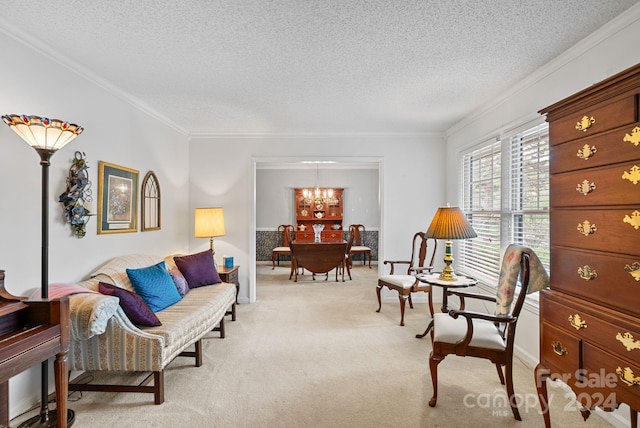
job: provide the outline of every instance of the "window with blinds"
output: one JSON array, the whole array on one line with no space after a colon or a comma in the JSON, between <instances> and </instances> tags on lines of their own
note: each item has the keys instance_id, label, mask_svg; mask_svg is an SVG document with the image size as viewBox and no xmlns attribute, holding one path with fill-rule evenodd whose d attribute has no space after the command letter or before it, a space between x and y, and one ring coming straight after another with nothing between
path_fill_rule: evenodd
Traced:
<instances>
[{"instance_id":1,"label":"window with blinds","mask_svg":"<svg viewBox=\"0 0 640 428\"><path fill-rule=\"evenodd\" d=\"M502 169L501 152L501 143L494 138L479 148L463 156L462 175L462 207L478 236L474 239L462 241L458 246L459 258L457 264L459 268L490 278L497 278L499 272L500 256L501 192L501 173Z\"/></svg>"},{"instance_id":2,"label":"window with blinds","mask_svg":"<svg viewBox=\"0 0 640 428\"><path fill-rule=\"evenodd\" d=\"M496 284L499 275L501 252L512 242L533 248L547 269L549 268L549 158L548 125L544 123L489 140L462 156L461 206L477 234L477 238L458 243L458 254L457 267L492 284Z\"/></svg>"},{"instance_id":3,"label":"window with blinds","mask_svg":"<svg viewBox=\"0 0 640 428\"><path fill-rule=\"evenodd\" d=\"M510 213L511 225L510 230L511 242L533 248L548 271L550 258L549 243L549 160L548 125L545 123L510 137Z\"/></svg>"}]
</instances>

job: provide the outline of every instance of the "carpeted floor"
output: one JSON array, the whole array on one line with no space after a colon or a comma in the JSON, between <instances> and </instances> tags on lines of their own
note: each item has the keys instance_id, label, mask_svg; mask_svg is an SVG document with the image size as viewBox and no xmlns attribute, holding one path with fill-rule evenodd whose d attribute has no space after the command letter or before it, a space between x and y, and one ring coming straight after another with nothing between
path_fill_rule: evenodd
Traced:
<instances>
[{"instance_id":1,"label":"carpeted floor","mask_svg":"<svg viewBox=\"0 0 640 428\"><path fill-rule=\"evenodd\" d=\"M429 340L415 338L427 325L427 304L416 304L413 310L407 309L405 327L399 327L399 306L397 300L383 304L381 313L376 313L377 304L375 293L377 270L354 266L353 281L311 280L311 275L300 276L298 284L288 280L289 268L260 265L258 269L258 299L255 304L239 305L237 322L227 322L227 338L221 339L213 332L204 342L204 366L193 368L192 359L177 358L165 372L165 403L156 407L149 394L83 393L71 394L70 406L76 413L75 427L450 427L541 427L543 423L536 397L532 368L517 362L515 370L515 390L522 400L520 410L523 422L515 421L506 403L506 395L493 366L486 361L450 356L439 366L439 400L436 408L426 405L433 392L428 365ZM611 426L595 414L585 424L567 392L556 385L550 387L552 426L558 427L583 425L590 428ZM116 375L92 372L84 375L103 382ZM16 418L12 426L33 415L35 411ZM142 377L117 374L133 383Z\"/></svg>"}]
</instances>

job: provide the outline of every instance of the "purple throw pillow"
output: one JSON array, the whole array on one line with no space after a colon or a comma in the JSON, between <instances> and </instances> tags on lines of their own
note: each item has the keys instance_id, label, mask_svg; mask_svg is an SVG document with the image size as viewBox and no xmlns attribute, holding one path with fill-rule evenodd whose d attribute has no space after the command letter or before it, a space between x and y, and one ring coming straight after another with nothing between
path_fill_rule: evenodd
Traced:
<instances>
[{"instance_id":1,"label":"purple throw pillow","mask_svg":"<svg viewBox=\"0 0 640 428\"><path fill-rule=\"evenodd\" d=\"M189 291L189 287L186 280L180 271L177 267L176 267L169 270L169 273L172 279L175 284L179 294L183 296Z\"/></svg>"},{"instance_id":2,"label":"purple throw pillow","mask_svg":"<svg viewBox=\"0 0 640 428\"><path fill-rule=\"evenodd\" d=\"M213 259L213 251L211 249L191 255L174 257L174 262L187 281L190 289L206 285L221 283L222 282L215 267Z\"/></svg>"},{"instance_id":3,"label":"purple throw pillow","mask_svg":"<svg viewBox=\"0 0 640 428\"><path fill-rule=\"evenodd\" d=\"M133 323L140 326L160 326L161 322L147 304L140 296L125 289L107 283L99 282L99 292L104 295L117 296L120 300L120 305L127 316L131 321Z\"/></svg>"}]
</instances>

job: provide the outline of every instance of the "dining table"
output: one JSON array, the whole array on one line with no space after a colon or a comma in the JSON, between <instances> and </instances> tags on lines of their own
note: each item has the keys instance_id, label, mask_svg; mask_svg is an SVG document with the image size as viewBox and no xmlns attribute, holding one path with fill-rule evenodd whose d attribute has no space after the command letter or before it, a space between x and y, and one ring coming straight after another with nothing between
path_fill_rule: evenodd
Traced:
<instances>
[{"instance_id":1,"label":"dining table","mask_svg":"<svg viewBox=\"0 0 640 428\"><path fill-rule=\"evenodd\" d=\"M344 282L345 259L346 255L347 245L347 241L337 242L296 242L295 240L290 243L292 261L290 279L293 277L295 282L297 282L298 272L300 268L308 270L315 276L315 274L327 274L328 280L328 274L331 270L336 269L336 282L338 282L338 272L342 271L342 282Z\"/></svg>"}]
</instances>

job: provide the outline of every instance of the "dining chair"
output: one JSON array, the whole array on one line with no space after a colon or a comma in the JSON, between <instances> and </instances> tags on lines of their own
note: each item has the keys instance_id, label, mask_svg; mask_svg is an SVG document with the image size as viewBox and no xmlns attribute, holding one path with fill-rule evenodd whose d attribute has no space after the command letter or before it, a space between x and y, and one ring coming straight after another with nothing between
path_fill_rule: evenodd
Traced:
<instances>
[{"instance_id":1,"label":"dining chair","mask_svg":"<svg viewBox=\"0 0 640 428\"><path fill-rule=\"evenodd\" d=\"M410 308L413 308L411 294L415 292L427 292L430 313L433 313L433 307L431 291L431 286L426 284L420 283L416 278L416 274L432 271L437 244L436 239L428 239L425 232L418 232L413 237L412 244L411 257L407 260L401 260L395 261L385 260L384 265L390 264L390 271L388 275L383 275L378 278L378 284L376 290L379 306L376 312L380 312L381 308L381 288L386 287L390 290L394 290L398 292L401 316L400 325L404 327L404 317L406 302L408 299ZM406 273L396 273L396 265L407 265Z\"/></svg>"},{"instance_id":2,"label":"dining chair","mask_svg":"<svg viewBox=\"0 0 640 428\"><path fill-rule=\"evenodd\" d=\"M278 226L277 233L277 240L276 247L272 251L272 270L275 269L276 263L279 265L280 256L282 255L291 256L290 242L291 242L294 231L293 225L288 225L284 224Z\"/></svg>"},{"instance_id":3,"label":"dining chair","mask_svg":"<svg viewBox=\"0 0 640 428\"><path fill-rule=\"evenodd\" d=\"M349 237L353 236L353 244L350 251L351 255L358 254L363 254L363 265L366 264L367 256L369 263L369 268L371 268L371 263L372 251L370 247L366 245L365 240L365 226L361 224L351 224L349 227Z\"/></svg>"}]
</instances>

